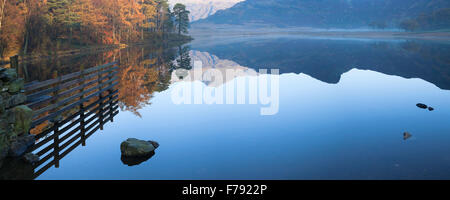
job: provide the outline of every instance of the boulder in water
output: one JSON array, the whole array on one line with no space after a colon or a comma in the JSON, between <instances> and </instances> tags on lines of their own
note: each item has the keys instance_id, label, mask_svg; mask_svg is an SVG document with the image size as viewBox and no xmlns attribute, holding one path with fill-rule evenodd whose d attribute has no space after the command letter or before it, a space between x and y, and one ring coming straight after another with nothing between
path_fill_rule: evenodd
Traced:
<instances>
[{"instance_id":1,"label":"boulder in water","mask_svg":"<svg viewBox=\"0 0 450 200\"><path fill-rule=\"evenodd\" d=\"M12 142L9 148L9 156L13 157L17 157L23 155L29 147L33 146L35 142L35 138L34 135L26 135L18 138Z\"/></svg>"},{"instance_id":2,"label":"boulder in water","mask_svg":"<svg viewBox=\"0 0 450 200\"><path fill-rule=\"evenodd\" d=\"M433 111L435 109L432 107L428 107L428 109L429 111Z\"/></svg>"},{"instance_id":3,"label":"boulder in water","mask_svg":"<svg viewBox=\"0 0 450 200\"><path fill-rule=\"evenodd\" d=\"M416 106L423 109L427 109L429 107L426 105L421 103L417 103L419 104L416 104Z\"/></svg>"},{"instance_id":4,"label":"boulder in water","mask_svg":"<svg viewBox=\"0 0 450 200\"><path fill-rule=\"evenodd\" d=\"M134 138L130 138L125 141L121 143L120 149L121 149L122 156L129 157L142 157L147 156L154 152L155 149L159 147L158 143L153 141L149 141L139 140Z\"/></svg>"},{"instance_id":5,"label":"boulder in water","mask_svg":"<svg viewBox=\"0 0 450 200\"><path fill-rule=\"evenodd\" d=\"M23 160L27 163L31 164L35 164L35 163L39 162L40 159L39 156L36 155L32 153L28 153L23 156Z\"/></svg>"}]
</instances>

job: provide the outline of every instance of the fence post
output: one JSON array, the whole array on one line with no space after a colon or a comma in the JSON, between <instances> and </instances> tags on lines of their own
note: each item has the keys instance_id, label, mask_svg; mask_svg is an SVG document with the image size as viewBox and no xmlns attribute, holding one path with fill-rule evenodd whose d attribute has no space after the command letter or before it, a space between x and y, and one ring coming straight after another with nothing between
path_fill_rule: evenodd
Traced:
<instances>
[{"instance_id":1,"label":"fence post","mask_svg":"<svg viewBox=\"0 0 450 200\"><path fill-rule=\"evenodd\" d=\"M59 115L57 115L51 120L53 120L54 126L55 127L54 132L54 153L55 167L58 168L59 168L59 145L60 147L59 140L59 133L60 135L59 129L61 118ZM51 101L52 105L54 105L58 103L58 99L60 98L56 97L59 95L60 86L62 78L61 76L58 76L58 72L56 71L54 71L53 76L53 78L58 78L58 80L56 84L54 85L55 91L54 90L53 95L54 99ZM58 108L56 106L53 110L53 112L58 112Z\"/></svg>"},{"instance_id":2,"label":"fence post","mask_svg":"<svg viewBox=\"0 0 450 200\"><path fill-rule=\"evenodd\" d=\"M113 108L113 96L112 94L114 90L112 87L111 88L112 84L113 84L111 80L113 79L114 70L113 72L112 68L113 69L115 65L112 65L110 68L109 79L107 80L111 81L109 83L109 87L111 87L109 90L108 91L109 96L110 94L109 101L110 112L111 120L109 121L113 122L113 117L112 117L114 113Z\"/></svg>"},{"instance_id":3,"label":"fence post","mask_svg":"<svg viewBox=\"0 0 450 200\"><path fill-rule=\"evenodd\" d=\"M102 75L102 71L101 68L98 72L98 81L97 81L99 93L99 101L100 99L99 106L99 116L100 126L100 130L103 130L103 123L104 125L103 118L103 107L104 109L103 97L102 92L100 92L102 89L102 80L101 82Z\"/></svg>"},{"instance_id":4,"label":"fence post","mask_svg":"<svg viewBox=\"0 0 450 200\"><path fill-rule=\"evenodd\" d=\"M84 146L86 145L85 131L86 133L85 126L85 117L84 98L84 94L82 94L80 97L80 118L80 129L82 146ZM85 86L85 75L84 68L85 67L81 66L81 76L81 86L80 93L82 93L84 92Z\"/></svg>"},{"instance_id":5,"label":"fence post","mask_svg":"<svg viewBox=\"0 0 450 200\"><path fill-rule=\"evenodd\" d=\"M10 58L10 64L11 68L16 69L16 72L19 73L18 69L19 71L18 59L18 55L16 55L11 57Z\"/></svg>"},{"instance_id":6,"label":"fence post","mask_svg":"<svg viewBox=\"0 0 450 200\"><path fill-rule=\"evenodd\" d=\"M55 136L54 137L54 154L55 168L59 168L59 145L60 147L59 140L59 121L55 121L54 124L55 127L54 132Z\"/></svg>"}]
</instances>

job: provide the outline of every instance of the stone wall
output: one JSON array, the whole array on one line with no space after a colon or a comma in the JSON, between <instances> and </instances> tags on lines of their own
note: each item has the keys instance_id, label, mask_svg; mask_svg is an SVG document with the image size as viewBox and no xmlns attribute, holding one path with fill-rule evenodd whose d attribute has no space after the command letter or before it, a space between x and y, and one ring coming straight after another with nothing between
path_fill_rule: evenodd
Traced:
<instances>
[{"instance_id":1,"label":"stone wall","mask_svg":"<svg viewBox=\"0 0 450 200\"><path fill-rule=\"evenodd\" d=\"M26 96L24 93L24 80L18 77L15 69L10 69L0 68L0 167L2 162L6 156L20 156L26 148L23 144L24 142L29 144L35 141L31 138L30 138L28 133L31 126L32 118L32 110L25 105L26 100Z\"/></svg>"}]
</instances>

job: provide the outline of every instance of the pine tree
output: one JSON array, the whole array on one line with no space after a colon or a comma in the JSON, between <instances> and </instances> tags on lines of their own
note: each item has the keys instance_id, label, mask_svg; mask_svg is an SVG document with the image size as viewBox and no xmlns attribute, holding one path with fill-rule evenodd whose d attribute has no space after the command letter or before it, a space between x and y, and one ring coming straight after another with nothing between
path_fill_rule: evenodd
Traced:
<instances>
[{"instance_id":1,"label":"pine tree","mask_svg":"<svg viewBox=\"0 0 450 200\"><path fill-rule=\"evenodd\" d=\"M178 3L174 6L173 11L173 13L175 17L175 21L178 29L178 34L181 35L181 33L188 33L189 23L189 14L190 12L186 10L186 6L182 4Z\"/></svg>"},{"instance_id":2,"label":"pine tree","mask_svg":"<svg viewBox=\"0 0 450 200\"><path fill-rule=\"evenodd\" d=\"M177 69L184 69L188 70L192 69L191 62L190 54L189 53L190 51L189 46L179 46L179 57L176 59L177 63Z\"/></svg>"}]
</instances>

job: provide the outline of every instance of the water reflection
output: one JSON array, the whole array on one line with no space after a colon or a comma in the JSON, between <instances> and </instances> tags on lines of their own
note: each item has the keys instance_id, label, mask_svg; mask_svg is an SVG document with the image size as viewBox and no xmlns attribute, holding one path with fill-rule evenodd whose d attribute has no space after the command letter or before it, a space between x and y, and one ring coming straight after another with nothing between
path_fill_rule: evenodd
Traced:
<instances>
[{"instance_id":1,"label":"water reflection","mask_svg":"<svg viewBox=\"0 0 450 200\"><path fill-rule=\"evenodd\" d=\"M191 60L190 55L190 47L188 46L179 46L178 51L179 54L177 59L176 60L177 65L176 65L175 69L184 69L188 70L192 68Z\"/></svg>"},{"instance_id":2,"label":"water reflection","mask_svg":"<svg viewBox=\"0 0 450 200\"><path fill-rule=\"evenodd\" d=\"M86 111L73 113L72 115L67 117L58 125L53 126L49 129L45 129L36 136L36 143L26 152L31 152L39 157L39 161L33 164L23 161L22 158L8 158L0 168L0 180L31 180L37 178L47 170L53 166L60 168L60 162L76 148L81 145L86 146L86 140L99 130L102 130L105 125L113 121L114 117L118 114L117 98L110 98L106 102L96 101L87 105Z\"/></svg>"},{"instance_id":3,"label":"water reflection","mask_svg":"<svg viewBox=\"0 0 450 200\"><path fill-rule=\"evenodd\" d=\"M130 48L108 52L105 60L120 59L119 74L119 105L122 111L117 117L115 122L102 135L91 138L92 144L84 151L79 151L66 158L67 164L61 166L64 170L50 170L40 176L41 179L250 179L400 179L416 178L431 179L448 178L449 167L448 133L450 128L446 122L449 116L450 84L450 44L415 41L389 41L313 40L286 37L270 38L248 38L223 44L194 43L189 46L178 45L173 48ZM266 118L258 115L259 105L173 105L170 93L173 84L192 84L184 81L191 71L195 61L201 61L205 72L209 69L240 69L245 72L242 77L257 75L258 68L280 68L280 113ZM118 143L129 137L155 139L165 144L156 155L136 160L119 159ZM194 80L203 87L222 87L239 77L224 78L224 85L215 85L210 82ZM437 109L432 112L423 112L415 106L419 102L428 103ZM81 59L86 65L102 61L92 57L92 61ZM412 137L403 141L404 132L411 133ZM29 173L30 169L24 166L23 174ZM47 76L42 68L41 75ZM100 170L105 173L95 173Z\"/></svg>"},{"instance_id":4,"label":"water reflection","mask_svg":"<svg viewBox=\"0 0 450 200\"><path fill-rule=\"evenodd\" d=\"M250 38L231 40L226 43L217 44L213 41L193 42L191 46L181 45L158 47L146 46L121 49L72 57L66 57L55 60L51 59L28 64L29 81L50 78L53 70L57 69L60 74L74 72L74 66L92 66L117 59L120 63L119 76L120 80L119 89L120 108L140 116L139 110L150 105L155 92L160 92L168 89L171 84L183 80L191 71L195 61L201 61L204 73L210 69L217 69L224 72L228 69L238 69L244 71L243 76L254 74L261 68L279 68L281 73L304 73L324 82L336 84L340 81L342 74L355 68L380 72L384 74L400 76L406 78L420 78L434 84L442 89L450 89L450 44L416 41L377 41L310 39L282 36L263 38ZM236 77L223 77L224 82L228 82ZM192 76L190 80L195 80Z\"/></svg>"},{"instance_id":5,"label":"water reflection","mask_svg":"<svg viewBox=\"0 0 450 200\"><path fill-rule=\"evenodd\" d=\"M206 85L212 87L218 87L225 83L233 80L238 77L249 76L254 76L258 74L256 70L243 66L242 66L233 61L220 58L207 52L202 52L193 50L188 53L192 60L193 65L195 61L201 68L201 70L195 69L201 71L202 75L196 76L193 69L187 70L182 70L178 69L172 73L171 82L174 83L186 80L203 82ZM206 81L208 80L212 80L212 76L215 76L210 72L213 70L218 70L222 76L220 79L223 83L219 83L215 81ZM234 72L239 72L227 76L227 70L231 70ZM189 78L186 77L189 76Z\"/></svg>"},{"instance_id":6,"label":"water reflection","mask_svg":"<svg viewBox=\"0 0 450 200\"><path fill-rule=\"evenodd\" d=\"M181 45L174 47L146 47L122 49L88 55L82 59L78 56L62 58L49 67L45 64L54 62L53 58L46 60L40 60L30 63L23 63L19 75L27 79L29 87L27 85L28 104L35 112L35 118L31 132L37 139L36 144L27 152L33 152L40 158L38 162L32 165L24 162L20 158L7 160L7 164L0 169L0 179L34 179L53 166L59 168L59 161L80 145L85 145L86 139L102 128L106 122L113 121L113 117L118 114L118 106L123 111L129 111L140 117L139 110L150 104L153 93L166 90L170 83L171 73L174 69L185 68L189 69L189 48ZM119 58L119 67L114 67L110 70L102 72L103 67L91 67ZM143 158L132 159L128 158L121 158L122 162L130 166L137 165L151 158L153 154ZM51 80L61 80L61 77L72 77L51 85L39 86ZM65 107L61 110L49 109L57 105ZM177 56L181 58L178 66L174 63ZM113 83L110 87L104 88L109 82ZM48 91L58 90L57 94ZM28 71L37 70L29 75ZM92 66L84 70L85 65ZM103 65L109 68L112 64ZM102 70L97 72L97 68Z\"/></svg>"},{"instance_id":7,"label":"water reflection","mask_svg":"<svg viewBox=\"0 0 450 200\"><path fill-rule=\"evenodd\" d=\"M40 81L51 79L57 70L59 76L61 76L79 71L82 68L87 68L119 60L119 66L118 74L119 78L119 105L122 110L132 112L139 116L139 109L151 104L150 101L154 92L160 92L166 90L170 86L172 72L177 69L191 69L191 61L189 53L189 47L182 44L168 44L161 46L138 46L122 49L118 49L102 52L93 52L74 56L58 57L49 57L48 59L36 60L26 63L21 63L20 69L27 69L19 71L21 77L26 77L27 82Z\"/></svg>"},{"instance_id":8,"label":"water reflection","mask_svg":"<svg viewBox=\"0 0 450 200\"><path fill-rule=\"evenodd\" d=\"M141 157L127 157L122 155L121 158L122 163L128 166L134 166L139 165L144 162L145 162L150 159L155 155L155 153L154 151L149 154L145 156Z\"/></svg>"},{"instance_id":9,"label":"water reflection","mask_svg":"<svg viewBox=\"0 0 450 200\"><path fill-rule=\"evenodd\" d=\"M400 76L406 78L420 78L434 84L442 89L450 90L450 44L419 41L375 41L316 39L310 39L287 37L250 38L231 40L225 44L218 44L205 42L192 44L192 49L204 52L208 52L222 59L232 60L240 65L255 69L264 68L279 68L281 73L303 73L327 83L338 83L343 73L355 68L380 72L384 74Z\"/></svg>"}]
</instances>

